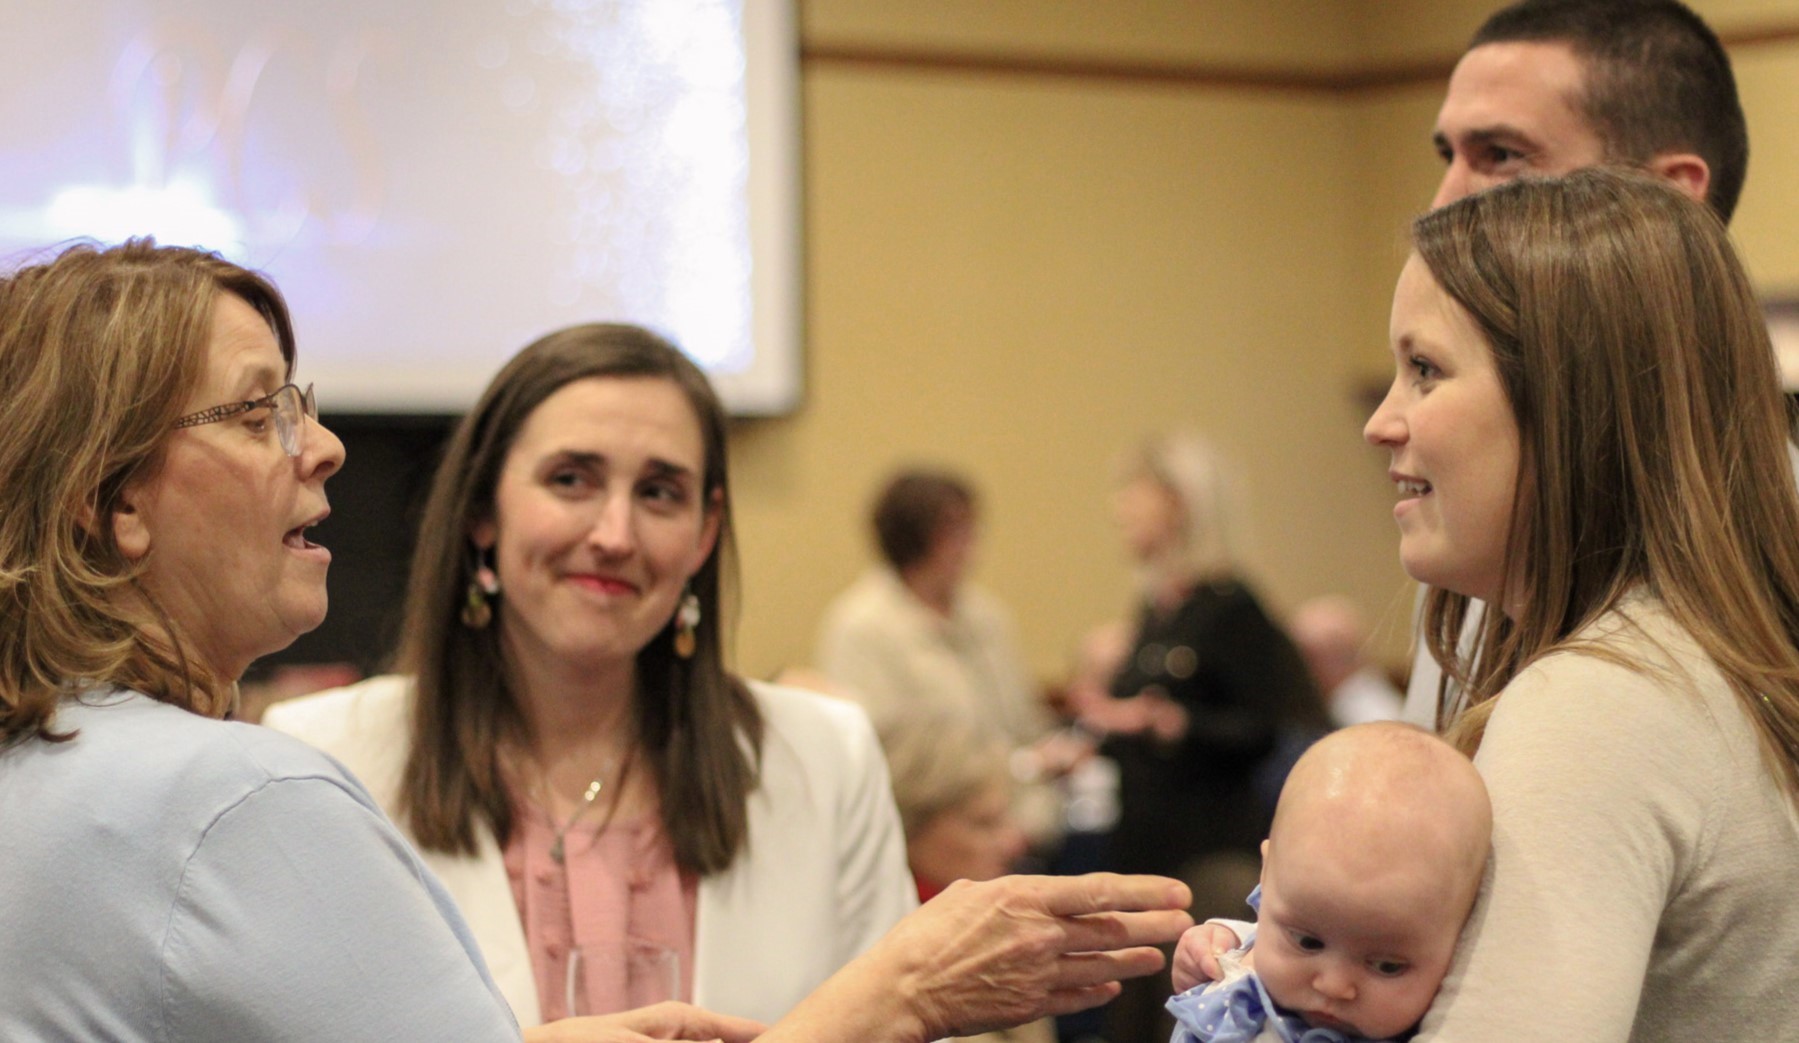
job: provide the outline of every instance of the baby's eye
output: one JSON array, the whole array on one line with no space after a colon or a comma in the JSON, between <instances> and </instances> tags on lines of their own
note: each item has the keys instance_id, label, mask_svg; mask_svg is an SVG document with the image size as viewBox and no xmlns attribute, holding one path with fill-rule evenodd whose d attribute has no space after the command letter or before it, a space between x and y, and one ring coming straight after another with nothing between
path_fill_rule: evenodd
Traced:
<instances>
[{"instance_id":1,"label":"baby's eye","mask_svg":"<svg viewBox=\"0 0 1799 1043\"><path fill-rule=\"evenodd\" d=\"M1403 961L1397 960L1377 959L1369 962L1369 967L1377 976L1389 978L1400 976L1409 970L1409 964Z\"/></svg>"},{"instance_id":2,"label":"baby's eye","mask_svg":"<svg viewBox=\"0 0 1799 1043\"><path fill-rule=\"evenodd\" d=\"M1323 940L1314 936L1300 932L1294 932L1291 937L1292 941L1296 948L1308 953L1315 953L1323 951L1325 947Z\"/></svg>"}]
</instances>

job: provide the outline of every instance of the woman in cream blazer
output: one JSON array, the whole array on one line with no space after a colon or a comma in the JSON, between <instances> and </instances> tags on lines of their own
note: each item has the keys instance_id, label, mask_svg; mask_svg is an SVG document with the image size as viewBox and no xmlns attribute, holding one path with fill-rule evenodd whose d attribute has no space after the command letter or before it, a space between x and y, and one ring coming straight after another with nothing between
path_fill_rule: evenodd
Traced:
<instances>
[{"instance_id":1,"label":"woman in cream blazer","mask_svg":"<svg viewBox=\"0 0 1799 1043\"><path fill-rule=\"evenodd\" d=\"M766 724L759 786L750 797L749 849L727 871L700 879L692 1002L707 1009L772 1022L916 905L905 860L904 840L880 748L862 710L849 704L798 690L749 682ZM389 676L275 705L262 723L302 739L332 755L359 777L392 818L408 748L405 739L411 686L405 677ZM449 891L472 928L497 983L523 1026L542 1021L523 932L498 844L483 830L477 855L463 858L424 850L423 859ZM835 902L820 902L820 893L834 894Z\"/></svg>"}]
</instances>

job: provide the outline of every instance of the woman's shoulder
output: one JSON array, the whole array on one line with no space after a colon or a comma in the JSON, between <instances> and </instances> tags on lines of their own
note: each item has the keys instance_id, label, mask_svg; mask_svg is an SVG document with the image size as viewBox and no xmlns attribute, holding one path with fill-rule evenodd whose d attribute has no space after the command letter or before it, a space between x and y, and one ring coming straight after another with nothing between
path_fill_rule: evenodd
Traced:
<instances>
[{"instance_id":1,"label":"woman's shoulder","mask_svg":"<svg viewBox=\"0 0 1799 1043\"><path fill-rule=\"evenodd\" d=\"M873 725L865 711L857 704L807 690L750 680L747 685L765 724L762 752L763 771L788 772L806 776L823 775L837 777L867 774L878 764L884 775L885 765Z\"/></svg>"},{"instance_id":2,"label":"woman's shoulder","mask_svg":"<svg viewBox=\"0 0 1799 1043\"><path fill-rule=\"evenodd\" d=\"M797 738L873 734L866 711L854 702L795 687L759 681L750 680L745 683L770 732Z\"/></svg>"},{"instance_id":3,"label":"woman's shoulder","mask_svg":"<svg viewBox=\"0 0 1799 1043\"><path fill-rule=\"evenodd\" d=\"M119 691L77 698L58 711L58 727L79 729L74 742L46 750L54 754L43 768L62 792L104 791L107 806L122 814L126 805L142 809L145 816L200 818L215 814L270 783L307 780L326 783L366 802L364 791L342 767L307 744L253 725L207 718L136 693Z\"/></svg>"},{"instance_id":4,"label":"woman's shoulder","mask_svg":"<svg viewBox=\"0 0 1799 1043\"><path fill-rule=\"evenodd\" d=\"M385 798L396 784L407 752L408 718L413 686L410 676L382 675L348 686L286 700L270 707L261 720L264 727L290 735L340 761L379 796Z\"/></svg>"},{"instance_id":5,"label":"woman's shoulder","mask_svg":"<svg viewBox=\"0 0 1799 1043\"><path fill-rule=\"evenodd\" d=\"M1597 620L1560 648L1527 665L1501 692L1481 746L1485 755L1491 746L1508 750L1562 746L1570 757L1587 760L1652 748L1691 749L1705 734L1727 744L1734 741L1734 696L1713 662L1657 601L1638 596Z\"/></svg>"},{"instance_id":6,"label":"woman's shoulder","mask_svg":"<svg viewBox=\"0 0 1799 1043\"><path fill-rule=\"evenodd\" d=\"M885 639L914 632L926 616L926 611L909 592L893 569L876 565L865 571L831 600L821 617L820 634L824 640L856 640Z\"/></svg>"},{"instance_id":7,"label":"woman's shoulder","mask_svg":"<svg viewBox=\"0 0 1799 1043\"><path fill-rule=\"evenodd\" d=\"M1629 597L1613 610L1598 617L1559 646L1526 666L1503 690L1506 702L1519 704L1578 695L1584 703L1635 701L1654 694L1675 691L1705 693L1723 686L1722 676L1697 642L1657 600L1641 595Z\"/></svg>"},{"instance_id":8,"label":"woman's shoulder","mask_svg":"<svg viewBox=\"0 0 1799 1043\"><path fill-rule=\"evenodd\" d=\"M1259 620L1265 618L1265 612L1255 590L1240 577L1228 574L1221 574L1197 583L1177 610L1177 614L1214 619L1252 617Z\"/></svg>"},{"instance_id":9,"label":"woman's shoulder","mask_svg":"<svg viewBox=\"0 0 1799 1043\"><path fill-rule=\"evenodd\" d=\"M404 725L413 689L412 678L401 675L381 675L351 685L287 699L270 706L261 720L265 726L311 741L340 734L382 731Z\"/></svg>"}]
</instances>

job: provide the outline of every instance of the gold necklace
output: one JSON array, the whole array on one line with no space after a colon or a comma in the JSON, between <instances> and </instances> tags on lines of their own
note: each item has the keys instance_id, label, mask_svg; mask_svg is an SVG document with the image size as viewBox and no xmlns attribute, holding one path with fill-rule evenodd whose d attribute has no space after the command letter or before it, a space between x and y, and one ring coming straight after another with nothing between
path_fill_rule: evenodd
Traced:
<instances>
[{"instance_id":1,"label":"gold necklace","mask_svg":"<svg viewBox=\"0 0 1799 1043\"><path fill-rule=\"evenodd\" d=\"M556 828L552 821L552 828L555 835L550 850L550 857L560 865L565 859L564 840L566 833L591 805L603 788L603 780L597 776L589 785L584 794L580 805L560 828Z\"/></svg>"},{"instance_id":2,"label":"gold necklace","mask_svg":"<svg viewBox=\"0 0 1799 1043\"><path fill-rule=\"evenodd\" d=\"M580 804L559 829L551 822L554 837L549 856L559 865L565 864L565 835L591 807L605 788L603 773L591 781L584 792ZM622 800L624 784L634 760L635 744L628 748L624 765L619 772L614 794L604 818L595 833L596 838L608 828ZM544 787L547 808L548 787L546 782Z\"/></svg>"}]
</instances>

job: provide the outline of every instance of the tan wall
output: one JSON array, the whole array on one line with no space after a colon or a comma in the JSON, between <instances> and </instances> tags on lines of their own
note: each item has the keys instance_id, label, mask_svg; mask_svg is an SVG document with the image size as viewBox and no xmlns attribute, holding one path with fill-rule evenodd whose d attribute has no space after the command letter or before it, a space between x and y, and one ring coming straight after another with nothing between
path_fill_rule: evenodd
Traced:
<instances>
[{"instance_id":1,"label":"tan wall","mask_svg":"<svg viewBox=\"0 0 1799 1043\"><path fill-rule=\"evenodd\" d=\"M753 676L808 659L819 612L868 560L863 518L868 495L893 464L924 459L965 470L986 494L981 580L1015 608L1030 665L1046 678L1059 674L1076 633L1129 605L1129 575L1107 512L1109 460L1144 431L1177 424L1208 433L1235 459L1246 482L1254 538L1247 565L1277 611L1317 592L1347 591L1390 619L1379 652L1402 657L1410 589L1396 565L1383 460L1362 445L1356 387L1385 378L1384 317L1405 219L1429 198L1439 170L1426 141L1441 81L1375 91L1287 90L906 68L812 59L804 65L808 403L795 417L742 424L733 435L744 584L737 664ZM802 5L805 44L816 49L882 48L1321 71L1451 59L1490 4L1437 0L1135 0L1095 5L1087 0L810 0ZM1799 287L1799 203L1785 188L1799 169L1799 133L1787 129L1799 79L1799 44L1757 44L1736 53L1756 155L1737 229L1763 282ZM1799 0L1698 4L1723 30L1799 20Z\"/></svg>"}]
</instances>

